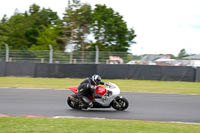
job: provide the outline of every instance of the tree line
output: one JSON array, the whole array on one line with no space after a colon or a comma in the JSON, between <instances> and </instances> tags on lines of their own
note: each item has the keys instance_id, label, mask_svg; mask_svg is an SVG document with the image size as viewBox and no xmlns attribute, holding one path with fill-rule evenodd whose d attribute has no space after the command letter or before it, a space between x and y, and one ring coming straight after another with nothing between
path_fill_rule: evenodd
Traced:
<instances>
[{"instance_id":1,"label":"tree line","mask_svg":"<svg viewBox=\"0 0 200 133\"><path fill-rule=\"evenodd\" d=\"M100 51L120 51L127 52L130 46L133 42L133 40L136 36L133 28L129 28L121 15L105 5L97 4L93 9L91 5L85 3L81 3L80 0L73 0L68 2L68 4L64 13L63 18L59 18L56 12L50 9L42 8L36 4L31 5L28 10L23 13L16 12L9 18L5 15L0 21L0 49L4 49L4 44L8 44L10 49L27 50L45 50L49 49L49 44L51 44L55 50L64 50L67 45L75 50L82 51L82 55L84 56L84 51L94 51L97 45Z\"/></svg>"}]
</instances>

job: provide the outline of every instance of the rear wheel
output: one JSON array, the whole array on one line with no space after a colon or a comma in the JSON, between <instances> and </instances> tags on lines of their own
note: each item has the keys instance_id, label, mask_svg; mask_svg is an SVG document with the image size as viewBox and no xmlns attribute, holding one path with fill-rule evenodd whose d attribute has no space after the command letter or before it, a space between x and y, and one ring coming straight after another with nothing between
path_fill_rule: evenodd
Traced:
<instances>
[{"instance_id":1,"label":"rear wheel","mask_svg":"<svg viewBox=\"0 0 200 133\"><path fill-rule=\"evenodd\" d=\"M117 110L120 111L122 111L128 108L129 104L127 99L123 97L118 97L114 99L112 103L112 107Z\"/></svg>"},{"instance_id":2,"label":"rear wheel","mask_svg":"<svg viewBox=\"0 0 200 133\"><path fill-rule=\"evenodd\" d=\"M76 95L71 95L71 96L67 98L67 103L71 108L76 109L81 109L79 105L78 98Z\"/></svg>"}]
</instances>

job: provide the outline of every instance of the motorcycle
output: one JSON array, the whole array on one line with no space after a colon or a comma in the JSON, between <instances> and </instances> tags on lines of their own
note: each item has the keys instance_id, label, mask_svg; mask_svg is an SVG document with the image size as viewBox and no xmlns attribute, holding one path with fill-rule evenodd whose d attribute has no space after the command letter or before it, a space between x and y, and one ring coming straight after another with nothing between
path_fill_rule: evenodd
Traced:
<instances>
[{"instance_id":1,"label":"motorcycle","mask_svg":"<svg viewBox=\"0 0 200 133\"><path fill-rule=\"evenodd\" d=\"M102 86L97 86L95 89L96 94L100 97L95 97L91 95L88 95L88 98L93 102L93 106L90 108L109 108L113 107L115 110L122 111L128 108L129 104L128 100L124 97L120 96L120 89L116 84L109 82L106 88L105 88ZM79 87L72 87L70 88L69 88L74 94L68 97L67 100L67 104L73 109L84 109L83 106L84 102L79 98L78 99L77 92L77 88Z\"/></svg>"}]
</instances>

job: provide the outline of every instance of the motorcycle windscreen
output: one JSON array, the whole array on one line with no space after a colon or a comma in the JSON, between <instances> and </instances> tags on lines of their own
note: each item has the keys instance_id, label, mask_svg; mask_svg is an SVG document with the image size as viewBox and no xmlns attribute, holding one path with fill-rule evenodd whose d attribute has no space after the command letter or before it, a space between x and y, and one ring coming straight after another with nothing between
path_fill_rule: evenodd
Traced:
<instances>
[{"instance_id":1,"label":"motorcycle windscreen","mask_svg":"<svg viewBox=\"0 0 200 133\"><path fill-rule=\"evenodd\" d=\"M78 87L72 87L68 89L70 89L70 90L76 94L77 94L77 91Z\"/></svg>"},{"instance_id":2,"label":"motorcycle windscreen","mask_svg":"<svg viewBox=\"0 0 200 133\"><path fill-rule=\"evenodd\" d=\"M106 89L105 88L101 86L97 86L95 90L97 94L100 94L98 95L102 96L106 93Z\"/></svg>"}]
</instances>

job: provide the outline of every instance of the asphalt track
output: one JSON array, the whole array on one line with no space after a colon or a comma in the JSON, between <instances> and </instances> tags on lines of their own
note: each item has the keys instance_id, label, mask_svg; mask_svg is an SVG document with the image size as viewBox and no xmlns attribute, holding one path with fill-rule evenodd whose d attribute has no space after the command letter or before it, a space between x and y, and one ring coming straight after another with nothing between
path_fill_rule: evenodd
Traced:
<instances>
[{"instance_id":1,"label":"asphalt track","mask_svg":"<svg viewBox=\"0 0 200 133\"><path fill-rule=\"evenodd\" d=\"M108 109L92 109L84 111L80 111L71 109L70 107L66 106L66 98L73 93L66 90L54 90L46 89L48 90L40 89L24 89L4 88L0 88L0 114L6 114L12 116L21 116L32 115L48 117L62 116L65 117L86 117L116 119L140 120L163 121L185 122L200 123L200 95L192 95L170 94L166 94L144 93L138 93L122 92L121 95L126 97L130 103L129 108L125 111L116 111L112 108Z\"/></svg>"}]
</instances>

